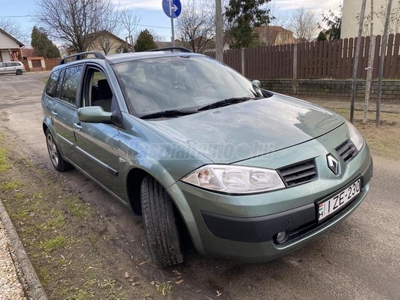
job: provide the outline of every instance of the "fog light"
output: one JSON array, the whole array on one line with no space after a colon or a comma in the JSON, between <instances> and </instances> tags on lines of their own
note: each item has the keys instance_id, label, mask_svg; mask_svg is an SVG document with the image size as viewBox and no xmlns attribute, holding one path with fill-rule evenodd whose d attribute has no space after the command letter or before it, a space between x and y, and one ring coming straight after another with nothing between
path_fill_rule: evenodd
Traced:
<instances>
[{"instance_id":1,"label":"fog light","mask_svg":"<svg viewBox=\"0 0 400 300\"><path fill-rule=\"evenodd\" d=\"M287 232L285 231L281 231L283 232L279 232L276 237L276 240L278 244L282 244L283 243L287 240L288 236Z\"/></svg>"}]
</instances>

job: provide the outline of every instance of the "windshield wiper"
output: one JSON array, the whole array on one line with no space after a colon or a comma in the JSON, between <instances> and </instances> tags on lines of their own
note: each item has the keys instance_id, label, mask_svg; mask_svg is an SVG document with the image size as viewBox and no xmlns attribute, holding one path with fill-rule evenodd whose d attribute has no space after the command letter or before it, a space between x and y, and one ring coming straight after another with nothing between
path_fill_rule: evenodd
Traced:
<instances>
[{"instance_id":1,"label":"windshield wiper","mask_svg":"<svg viewBox=\"0 0 400 300\"><path fill-rule=\"evenodd\" d=\"M165 110L167 111L162 111L150 114L144 115L143 115L139 118L143 119L147 119L166 118L171 118L176 117L183 116L196 113L198 111L196 110Z\"/></svg>"},{"instance_id":2,"label":"windshield wiper","mask_svg":"<svg viewBox=\"0 0 400 300\"><path fill-rule=\"evenodd\" d=\"M202 111L212 109L239 103L244 102L250 100L256 99L258 98L244 97L238 97L234 98L230 98L219 101L202 107L198 109L198 111Z\"/></svg>"}]
</instances>

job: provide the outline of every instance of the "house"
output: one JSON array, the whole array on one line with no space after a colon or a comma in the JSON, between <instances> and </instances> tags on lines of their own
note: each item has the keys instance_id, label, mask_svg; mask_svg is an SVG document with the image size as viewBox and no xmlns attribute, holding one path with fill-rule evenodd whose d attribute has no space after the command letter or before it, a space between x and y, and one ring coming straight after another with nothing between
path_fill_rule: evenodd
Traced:
<instances>
[{"instance_id":1,"label":"house","mask_svg":"<svg viewBox=\"0 0 400 300\"><path fill-rule=\"evenodd\" d=\"M155 42L157 46L159 49L162 48L167 48L172 47L172 42L168 41L157 41ZM180 41L182 40L176 39L175 40L175 47L184 47L182 42Z\"/></svg>"},{"instance_id":2,"label":"house","mask_svg":"<svg viewBox=\"0 0 400 300\"><path fill-rule=\"evenodd\" d=\"M21 53L22 59L26 60L27 59L29 58L27 57L34 57L35 55L35 49L30 47L28 48L23 48L21 49Z\"/></svg>"},{"instance_id":3,"label":"house","mask_svg":"<svg viewBox=\"0 0 400 300\"><path fill-rule=\"evenodd\" d=\"M293 32L284 28L281 26L273 26L266 25L255 28L255 30L259 35L260 41L262 45L266 46L270 46L288 44L292 44L296 42Z\"/></svg>"},{"instance_id":4,"label":"house","mask_svg":"<svg viewBox=\"0 0 400 300\"><path fill-rule=\"evenodd\" d=\"M108 31L105 30L89 34L85 37L88 41L89 46L87 51L97 51L102 53L106 55L128 52L133 46L129 43ZM72 47L67 49L68 55L71 55L78 52Z\"/></svg>"},{"instance_id":5,"label":"house","mask_svg":"<svg viewBox=\"0 0 400 300\"><path fill-rule=\"evenodd\" d=\"M341 38L353 38L358 36L359 24L359 16L361 9L362 0L343 0L343 10L341 32ZM383 34L387 8L387 0L374 0L374 35L381 35ZM400 33L400 5L399 1L393 1L392 8L392 13L389 33ZM363 32L364 37L370 35L370 25L369 21L371 18L371 0L367 0L365 16L365 24Z\"/></svg>"},{"instance_id":6,"label":"house","mask_svg":"<svg viewBox=\"0 0 400 300\"><path fill-rule=\"evenodd\" d=\"M25 46L19 41L15 38L2 29L0 27L0 61L16 61L21 57L22 57L21 51L21 47Z\"/></svg>"}]
</instances>

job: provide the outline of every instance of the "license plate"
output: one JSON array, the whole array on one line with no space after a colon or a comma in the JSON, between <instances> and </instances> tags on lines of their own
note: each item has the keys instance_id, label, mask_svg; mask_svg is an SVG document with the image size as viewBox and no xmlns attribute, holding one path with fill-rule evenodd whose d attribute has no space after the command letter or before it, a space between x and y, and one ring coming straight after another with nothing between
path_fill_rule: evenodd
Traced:
<instances>
[{"instance_id":1,"label":"license plate","mask_svg":"<svg viewBox=\"0 0 400 300\"><path fill-rule=\"evenodd\" d=\"M349 186L331 198L318 204L318 221L321 221L343 208L347 204L359 195L361 191L361 179L359 179L353 183Z\"/></svg>"}]
</instances>

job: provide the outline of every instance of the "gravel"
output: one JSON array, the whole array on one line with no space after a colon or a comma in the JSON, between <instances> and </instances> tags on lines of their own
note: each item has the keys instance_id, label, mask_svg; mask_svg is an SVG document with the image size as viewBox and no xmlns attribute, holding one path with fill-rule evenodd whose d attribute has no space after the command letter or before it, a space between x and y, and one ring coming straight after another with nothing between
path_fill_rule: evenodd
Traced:
<instances>
[{"instance_id":1,"label":"gravel","mask_svg":"<svg viewBox=\"0 0 400 300\"><path fill-rule=\"evenodd\" d=\"M23 288L19 280L17 268L12 257L13 253L11 247L11 246L4 226L0 218L0 300L13 299L13 300L26 299L25 297Z\"/></svg>"}]
</instances>

